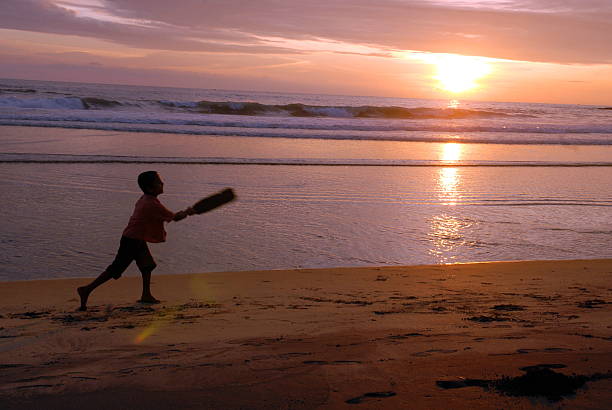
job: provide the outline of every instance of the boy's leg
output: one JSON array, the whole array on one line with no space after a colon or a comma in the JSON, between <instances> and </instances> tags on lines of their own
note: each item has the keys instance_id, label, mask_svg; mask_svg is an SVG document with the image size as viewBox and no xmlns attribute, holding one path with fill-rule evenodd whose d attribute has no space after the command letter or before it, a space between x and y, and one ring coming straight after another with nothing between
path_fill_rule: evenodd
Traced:
<instances>
[{"instance_id":1,"label":"boy's leg","mask_svg":"<svg viewBox=\"0 0 612 410\"><path fill-rule=\"evenodd\" d=\"M150 287L152 271L156 268L156 264L148 248L147 243L143 241L139 253L135 259L142 276L142 294L139 302L146 303L159 303L159 301L152 295Z\"/></svg>"},{"instance_id":2,"label":"boy's leg","mask_svg":"<svg viewBox=\"0 0 612 410\"><path fill-rule=\"evenodd\" d=\"M142 294L141 298L138 302L147 303L160 303L151 293L150 286L150 282L152 269L141 269L142 281Z\"/></svg>"},{"instance_id":3,"label":"boy's leg","mask_svg":"<svg viewBox=\"0 0 612 410\"><path fill-rule=\"evenodd\" d=\"M84 311L88 308L86 306L89 294L96 288L106 282L113 277L113 274L106 270L102 273L95 279L92 282L85 286L77 288L77 291L80 297L80 305L79 310Z\"/></svg>"},{"instance_id":4,"label":"boy's leg","mask_svg":"<svg viewBox=\"0 0 612 410\"><path fill-rule=\"evenodd\" d=\"M90 283L85 286L77 288L81 303L79 310L83 311L87 310L87 301L91 292L98 287L112 278L119 279L124 272L134 259L134 252L129 241L127 241L122 236L118 251L112 264L107 267L106 270Z\"/></svg>"}]
</instances>

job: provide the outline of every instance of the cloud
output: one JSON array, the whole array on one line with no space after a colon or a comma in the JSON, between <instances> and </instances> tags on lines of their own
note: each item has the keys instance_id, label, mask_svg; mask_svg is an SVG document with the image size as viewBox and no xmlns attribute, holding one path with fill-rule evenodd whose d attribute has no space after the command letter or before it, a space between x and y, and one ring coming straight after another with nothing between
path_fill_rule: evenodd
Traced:
<instances>
[{"instance_id":1,"label":"cloud","mask_svg":"<svg viewBox=\"0 0 612 410\"><path fill-rule=\"evenodd\" d=\"M0 10L0 28L53 34L72 35L109 41L137 48L185 51L251 53L257 54L270 53L279 54L298 53L298 50L269 46L247 35L226 30L182 27L166 24L162 21L143 21L141 25L134 21L116 22L90 17L78 16L76 12L57 5L50 0L4 0Z\"/></svg>"},{"instance_id":2,"label":"cloud","mask_svg":"<svg viewBox=\"0 0 612 410\"><path fill-rule=\"evenodd\" d=\"M0 78L44 79L54 81L83 82L177 87L264 91L279 90L301 93L308 93L323 83L323 79L315 76L271 75L258 71L257 67L251 68L250 72L238 72L231 70L225 73L220 72L202 72L184 71L162 68L150 68L110 65L108 61L98 61L80 62L75 58L67 58L68 61L62 62L55 58L40 58L40 56L27 56L11 54L5 54L0 51L0 59L3 63L0 67ZM355 82L343 81L339 77L327 78L326 91L333 94L372 93L379 90L367 87L370 82L358 81L360 88L355 86Z\"/></svg>"},{"instance_id":3,"label":"cloud","mask_svg":"<svg viewBox=\"0 0 612 410\"><path fill-rule=\"evenodd\" d=\"M198 52L257 54L297 54L311 51L304 44L323 40L329 44L338 43L375 49L362 54L384 56L393 51L404 50L451 53L527 61L573 64L612 64L612 48L608 45L612 29L612 6L609 0L542 0L532 1L488 0L474 1L450 0L444 1L372 0L314 0L304 1L274 0L182 0L178 3L166 0L100 0L83 3L54 0L3 0L0 16L0 27L58 34L68 34L99 39L138 48ZM295 42L293 46L274 44L265 38L281 38ZM314 50L340 53L363 52L330 48ZM80 4L88 13L76 13L75 4Z\"/></svg>"},{"instance_id":4,"label":"cloud","mask_svg":"<svg viewBox=\"0 0 612 410\"><path fill-rule=\"evenodd\" d=\"M350 43L375 46L384 49L456 53L529 61L591 64L612 62L612 49L609 45L609 37L612 30L612 7L609 1L597 0L571 0L444 2L385 0L313 0L298 2L283 0L261 0L250 2L239 0L183 0L180 8L165 0L104 0L108 11L127 18L152 20L192 29L215 28L222 30L234 30L261 36L274 36L295 39L322 38Z\"/></svg>"}]
</instances>

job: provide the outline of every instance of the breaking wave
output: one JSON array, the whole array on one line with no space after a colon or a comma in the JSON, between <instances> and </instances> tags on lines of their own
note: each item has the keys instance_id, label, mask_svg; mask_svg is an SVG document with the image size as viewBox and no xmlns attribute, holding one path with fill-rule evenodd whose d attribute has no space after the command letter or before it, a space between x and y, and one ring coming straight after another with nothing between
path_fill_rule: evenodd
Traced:
<instances>
[{"instance_id":1,"label":"breaking wave","mask_svg":"<svg viewBox=\"0 0 612 410\"><path fill-rule=\"evenodd\" d=\"M252 102L216 102L210 101L188 102L158 101L161 105L172 108L185 108L192 112L207 114L243 115L251 116L266 115L301 117L361 118L413 119L453 119L476 118L486 118L507 116L507 114L492 111L451 108L429 108L423 107L409 108L394 106L324 106L308 105L297 103L281 105L271 105Z\"/></svg>"},{"instance_id":2,"label":"breaking wave","mask_svg":"<svg viewBox=\"0 0 612 410\"><path fill-rule=\"evenodd\" d=\"M217 90L177 89L151 87L8 80L0 84L0 125L106 130L111 131L249 137L304 138L346 140L372 140L509 144L600 145L612 145L612 125L610 107L521 103L469 102L452 104L448 101L419 99L272 93Z\"/></svg>"},{"instance_id":3,"label":"breaking wave","mask_svg":"<svg viewBox=\"0 0 612 410\"><path fill-rule=\"evenodd\" d=\"M11 96L8 96L0 98L0 107L22 108L37 109L67 109L78 110L86 108L81 98L75 97L40 98L20 98Z\"/></svg>"},{"instance_id":4,"label":"breaking wave","mask_svg":"<svg viewBox=\"0 0 612 410\"><path fill-rule=\"evenodd\" d=\"M186 112L196 114L211 114L253 116L327 117L332 118L370 118L393 119L455 119L504 117L509 115L504 113L492 111L454 108L434 108L420 107L410 108L395 106L327 106L309 105L298 103L280 105L251 102L236 102L228 101L222 102L208 101L186 102L163 100L156 101L124 102L94 97L70 97L24 98L12 96L0 97L0 107L51 109L92 110L117 109L123 107L128 107L132 109L149 110L156 105L160 108L177 112Z\"/></svg>"}]
</instances>

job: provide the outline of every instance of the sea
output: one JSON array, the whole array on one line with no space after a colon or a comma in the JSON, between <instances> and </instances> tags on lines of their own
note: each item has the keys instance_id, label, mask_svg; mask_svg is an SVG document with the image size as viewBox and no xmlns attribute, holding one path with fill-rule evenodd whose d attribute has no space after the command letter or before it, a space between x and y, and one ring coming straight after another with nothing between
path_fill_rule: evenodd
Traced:
<instances>
[{"instance_id":1,"label":"sea","mask_svg":"<svg viewBox=\"0 0 612 410\"><path fill-rule=\"evenodd\" d=\"M0 281L26 280L97 276L112 261L122 232L141 193L135 178L145 170L157 170L166 184L160 199L171 210L182 210L204 196L232 186L238 200L211 212L167 225L168 241L149 245L158 263L156 274L223 272L271 269L438 264L491 261L612 258L612 106L423 99L176 88L0 79ZM139 275L135 265L125 274Z\"/></svg>"}]
</instances>

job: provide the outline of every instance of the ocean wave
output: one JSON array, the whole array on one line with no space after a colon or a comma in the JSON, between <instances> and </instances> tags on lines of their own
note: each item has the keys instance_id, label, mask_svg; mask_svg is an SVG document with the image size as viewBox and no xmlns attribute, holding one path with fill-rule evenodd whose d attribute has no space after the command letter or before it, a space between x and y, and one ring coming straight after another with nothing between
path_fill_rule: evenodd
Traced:
<instances>
[{"instance_id":1,"label":"ocean wave","mask_svg":"<svg viewBox=\"0 0 612 410\"><path fill-rule=\"evenodd\" d=\"M28 88L0 88L0 93L36 93L37 91L36 89ZM4 85L0 84L0 87L11 87Z\"/></svg>"},{"instance_id":2,"label":"ocean wave","mask_svg":"<svg viewBox=\"0 0 612 410\"><path fill-rule=\"evenodd\" d=\"M109 100L100 98L92 97L86 97L81 99L84 109L94 109L115 108L124 105L120 102L113 100Z\"/></svg>"},{"instance_id":3,"label":"ocean wave","mask_svg":"<svg viewBox=\"0 0 612 410\"><path fill-rule=\"evenodd\" d=\"M28 82L3 80L0 84L0 125L107 130L111 131L222 136L397 141L486 143L497 144L606 145L612 145L612 124L608 107L519 103L506 103L466 101L449 108L449 101L400 98L330 96L321 95L244 92L216 90L180 89L64 83Z\"/></svg>"},{"instance_id":4,"label":"ocean wave","mask_svg":"<svg viewBox=\"0 0 612 410\"><path fill-rule=\"evenodd\" d=\"M268 116L273 115L280 116L303 117L355 118L411 119L455 119L505 117L510 115L504 113L491 111L454 108L430 108L422 107L410 108L394 106L325 106L309 105L298 103L279 105L272 105L253 102L222 102L206 101L190 102L158 101L163 106L173 108L185 108L195 113L208 114L239 115L254 116L263 115Z\"/></svg>"},{"instance_id":5,"label":"ocean wave","mask_svg":"<svg viewBox=\"0 0 612 410\"><path fill-rule=\"evenodd\" d=\"M189 164L216 165L281 165L304 166L392 166L415 167L612 167L612 162L586 162L532 161L495 161L473 160L450 161L438 160L369 159L306 158L262 158L228 157L155 157L107 155L58 154L22 153L0 153L0 163L104 163Z\"/></svg>"},{"instance_id":6,"label":"ocean wave","mask_svg":"<svg viewBox=\"0 0 612 410\"><path fill-rule=\"evenodd\" d=\"M145 101L139 103L113 100L97 97L41 97L27 98L11 96L2 96L0 100L0 107L54 109L93 110L115 109L122 106L128 106L134 109L149 110L153 104L162 109L171 109L196 114L211 114L253 116L325 117L330 118L370 118L393 119L460 119L505 117L511 115L495 111L453 108L434 108L420 107L410 108L395 106L322 106L297 103L278 105L254 102L212 101L173 101L169 100Z\"/></svg>"},{"instance_id":7,"label":"ocean wave","mask_svg":"<svg viewBox=\"0 0 612 410\"><path fill-rule=\"evenodd\" d=\"M28 109L58 109L81 110L86 108L81 98L75 97L65 97L43 98L20 98L12 96L5 96L0 98L0 107L6 107Z\"/></svg>"}]
</instances>

